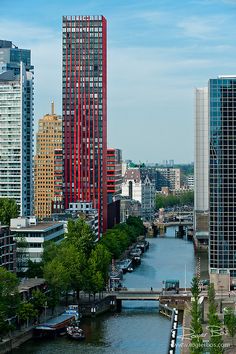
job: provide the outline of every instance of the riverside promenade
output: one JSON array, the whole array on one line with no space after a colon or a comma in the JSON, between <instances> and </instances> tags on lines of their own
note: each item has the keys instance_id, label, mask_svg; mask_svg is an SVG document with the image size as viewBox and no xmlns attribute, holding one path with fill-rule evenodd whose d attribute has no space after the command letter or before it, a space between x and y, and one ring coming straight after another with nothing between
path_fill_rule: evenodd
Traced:
<instances>
[{"instance_id":1,"label":"riverside promenade","mask_svg":"<svg viewBox=\"0 0 236 354\"><path fill-rule=\"evenodd\" d=\"M224 354L236 354L236 348L232 339L227 331L226 326L224 326L224 318L222 311L220 311L221 308L230 307L234 308L236 301L236 292L231 292L229 297L229 291L224 293L220 293L216 294L217 310L219 318L222 324L220 328L218 329L222 335L223 343ZM183 328L182 343L180 344L181 350L181 354L189 354L190 350L191 338L192 334L190 329L191 325L191 302L187 303L184 311L183 322ZM209 337L208 316L208 307L207 292L205 291L200 295L204 295L204 307L202 327L203 329L202 337L204 346L208 348Z\"/></svg>"}]
</instances>

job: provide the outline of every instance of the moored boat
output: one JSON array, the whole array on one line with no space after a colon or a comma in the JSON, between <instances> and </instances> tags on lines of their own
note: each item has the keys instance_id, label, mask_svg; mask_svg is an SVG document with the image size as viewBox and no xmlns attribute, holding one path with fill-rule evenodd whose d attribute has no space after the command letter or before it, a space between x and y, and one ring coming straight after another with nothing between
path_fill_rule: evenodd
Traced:
<instances>
[{"instance_id":1,"label":"moored boat","mask_svg":"<svg viewBox=\"0 0 236 354\"><path fill-rule=\"evenodd\" d=\"M67 332L68 337L76 340L83 340L85 339L85 335L84 331L80 328L79 327L76 323L75 325L71 324L73 325L68 326L66 330Z\"/></svg>"}]
</instances>

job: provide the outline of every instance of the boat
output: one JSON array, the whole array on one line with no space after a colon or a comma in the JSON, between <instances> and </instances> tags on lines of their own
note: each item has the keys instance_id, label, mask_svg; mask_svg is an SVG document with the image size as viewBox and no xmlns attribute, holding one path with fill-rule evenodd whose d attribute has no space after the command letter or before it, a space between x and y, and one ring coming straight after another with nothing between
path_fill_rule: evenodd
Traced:
<instances>
[{"instance_id":1,"label":"boat","mask_svg":"<svg viewBox=\"0 0 236 354\"><path fill-rule=\"evenodd\" d=\"M37 337L45 337L49 336L50 337L54 337L58 335L62 335L66 331L66 327L68 326L71 321L75 319L75 316L71 314L62 314L45 322L35 326L34 329L34 335Z\"/></svg>"},{"instance_id":2,"label":"boat","mask_svg":"<svg viewBox=\"0 0 236 354\"><path fill-rule=\"evenodd\" d=\"M132 268L132 260L130 259L125 259L121 261L116 263L116 264L118 267L124 274Z\"/></svg>"},{"instance_id":3,"label":"boat","mask_svg":"<svg viewBox=\"0 0 236 354\"><path fill-rule=\"evenodd\" d=\"M66 329L68 337L76 340L83 340L85 339L85 335L83 329L82 330L76 322L75 324L73 324L69 325Z\"/></svg>"},{"instance_id":4,"label":"boat","mask_svg":"<svg viewBox=\"0 0 236 354\"><path fill-rule=\"evenodd\" d=\"M78 311L78 305L70 305L65 311L64 313L48 320L47 321L35 326L33 331L35 336L38 337L54 337L59 335L63 335L66 333L66 329L72 321L76 321L79 317L80 319L80 314Z\"/></svg>"}]
</instances>

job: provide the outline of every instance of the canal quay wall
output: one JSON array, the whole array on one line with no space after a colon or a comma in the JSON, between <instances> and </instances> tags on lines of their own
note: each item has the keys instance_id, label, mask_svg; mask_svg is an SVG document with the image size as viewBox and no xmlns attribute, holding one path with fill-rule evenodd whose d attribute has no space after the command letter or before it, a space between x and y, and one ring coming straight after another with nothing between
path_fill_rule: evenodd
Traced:
<instances>
[{"instance_id":1,"label":"canal quay wall","mask_svg":"<svg viewBox=\"0 0 236 354\"><path fill-rule=\"evenodd\" d=\"M17 331L17 332L13 334L11 338L4 339L4 341L2 342L0 342L0 354L3 354L8 353L12 351L12 349L16 348L25 342L29 340L33 337L33 328L32 326L22 331Z\"/></svg>"}]
</instances>

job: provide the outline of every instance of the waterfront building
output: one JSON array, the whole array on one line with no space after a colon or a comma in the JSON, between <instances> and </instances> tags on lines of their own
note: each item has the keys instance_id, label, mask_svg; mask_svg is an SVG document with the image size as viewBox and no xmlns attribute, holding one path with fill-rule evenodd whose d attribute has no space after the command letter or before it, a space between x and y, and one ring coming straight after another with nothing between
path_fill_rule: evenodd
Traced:
<instances>
[{"instance_id":1,"label":"waterfront building","mask_svg":"<svg viewBox=\"0 0 236 354\"><path fill-rule=\"evenodd\" d=\"M38 218L42 219L46 217L50 217L52 213L58 213L62 212L64 208L63 199L63 166L62 139L62 119L54 113L54 103L52 103L52 109L51 114L46 114L43 118L39 119L38 127L38 131L36 135L36 153L34 161L34 206L35 214Z\"/></svg>"},{"instance_id":2,"label":"waterfront building","mask_svg":"<svg viewBox=\"0 0 236 354\"><path fill-rule=\"evenodd\" d=\"M148 174L141 173L141 168L127 168L122 185L122 196L128 196L129 198L140 202L141 206L141 217L145 220L149 220L153 219L154 211L155 185L149 177Z\"/></svg>"},{"instance_id":3,"label":"waterfront building","mask_svg":"<svg viewBox=\"0 0 236 354\"><path fill-rule=\"evenodd\" d=\"M17 246L17 267L18 271L23 271L23 272L27 270L27 264L28 260L35 262L40 262L42 258L44 242L48 241L52 241L59 244L64 237L64 228L63 223L59 222L38 222L36 217L18 217L20 218L11 219L10 226L11 231L16 235L14 237L16 242L19 242L19 246ZM24 244L24 247L20 246L20 244Z\"/></svg>"},{"instance_id":4,"label":"waterfront building","mask_svg":"<svg viewBox=\"0 0 236 354\"><path fill-rule=\"evenodd\" d=\"M209 237L209 181L208 182L209 174L209 125L208 102L208 87L203 88L197 88L195 92L195 153L194 176L194 236L196 241L199 246L203 244L207 245Z\"/></svg>"},{"instance_id":5,"label":"waterfront building","mask_svg":"<svg viewBox=\"0 0 236 354\"><path fill-rule=\"evenodd\" d=\"M130 199L130 197L128 196L121 196L120 201L119 199L120 205L120 222L123 223L127 220L129 216L141 217L141 203L137 200Z\"/></svg>"},{"instance_id":6,"label":"waterfront building","mask_svg":"<svg viewBox=\"0 0 236 354\"><path fill-rule=\"evenodd\" d=\"M107 38L106 19L102 16L63 16L63 91L62 95L63 109L63 126L64 172L65 194L65 208L69 208L69 203L76 203L81 201L92 202L93 209L97 209L99 217L99 235L107 229L107 161L106 157L107 153Z\"/></svg>"},{"instance_id":7,"label":"waterfront building","mask_svg":"<svg viewBox=\"0 0 236 354\"><path fill-rule=\"evenodd\" d=\"M0 198L10 198L15 200L20 207L20 211L21 215L31 215L33 210L33 67L31 64L31 50L21 49L13 45L11 41L0 40Z\"/></svg>"},{"instance_id":8,"label":"waterfront building","mask_svg":"<svg viewBox=\"0 0 236 354\"><path fill-rule=\"evenodd\" d=\"M236 216L236 205L235 201L236 197L236 122L236 76L219 76L218 78L209 80L209 119L210 139L209 144L210 148L209 165L209 257L210 281L214 283L217 290L229 290L230 286L236 284L236 238L235 234Z\"/></svg>"},{"instance_id":9,"label":"waterfront building","mask_svg":"<svg viewBox=\"0 0 236 354\"><path fill-rule=\"evenodd\" d=\"M14 234L10 231L10 227L7 225L1 225L0 223L0 267L2 266L6 268L9 272L10 271L16 272L16 244L14 240Z\"/></svg>"}]
</instances>

